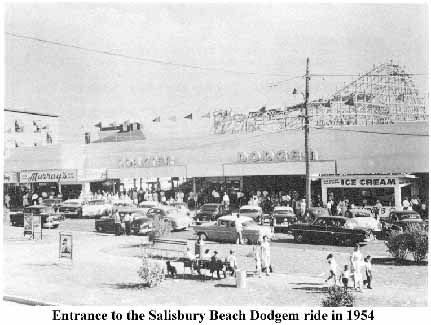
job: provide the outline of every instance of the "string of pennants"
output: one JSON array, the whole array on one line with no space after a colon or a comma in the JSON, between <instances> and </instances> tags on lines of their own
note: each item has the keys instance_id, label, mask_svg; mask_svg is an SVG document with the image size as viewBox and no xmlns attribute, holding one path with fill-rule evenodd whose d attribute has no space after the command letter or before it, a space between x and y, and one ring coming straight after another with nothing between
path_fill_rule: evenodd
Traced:
<instances>
[{"instance_id":1,"label":"string of pennants","mask_svg":"<svg viewBox=\"0 0 431 325\"><path fill-rule=\"evenodd\" d=\"M194 119L193 113L189 113L182 118L192 120ZM167 116L167 120L174 122L178 121L177 120L177 116L169 116L168 118ZM211 117L211 116L210 112L209 112L205 114L200 116L201 119L205 118L210 119ZM151 121L154 122L161 122L162 117L160 115L156 117Z\"/></svg>"}]
</instances>

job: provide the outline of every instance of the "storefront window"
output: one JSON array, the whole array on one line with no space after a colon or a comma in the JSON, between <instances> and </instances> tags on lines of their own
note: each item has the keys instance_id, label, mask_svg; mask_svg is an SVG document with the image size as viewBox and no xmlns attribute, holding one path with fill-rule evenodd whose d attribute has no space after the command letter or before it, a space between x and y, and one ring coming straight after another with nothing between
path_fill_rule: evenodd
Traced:
<instances>
[{"instance_id":1,"label":"storefront window","mask_svg":"<svg viewBox=\"0 0 431 325\"><path fill-rule=\"evenodd\" d=\"M391 187L387 188L327 188L328 200L332 198L336 202L347 199L356 206L364 206L375 205L378 199L383 206L394 206L394 198L395 200L394 192L394 188Z\"/></svg>"}]
</instances>

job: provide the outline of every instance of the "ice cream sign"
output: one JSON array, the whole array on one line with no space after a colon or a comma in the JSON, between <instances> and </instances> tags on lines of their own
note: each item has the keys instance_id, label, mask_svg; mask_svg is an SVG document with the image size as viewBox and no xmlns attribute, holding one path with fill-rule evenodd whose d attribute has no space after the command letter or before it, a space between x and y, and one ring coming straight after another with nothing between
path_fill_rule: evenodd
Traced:
<instances>
[{"instance_id":1,"label":"ice cream sign","mask_svg":"<svg viewBox=\"0 0 431 325\"><path fill-rule=\"evenodd\" d=\"M21 183L35 183L64 182L77 181L77 170L46 170L44 171L26 171L20 172L19 178Z\"/></svg>"}]
</instances>

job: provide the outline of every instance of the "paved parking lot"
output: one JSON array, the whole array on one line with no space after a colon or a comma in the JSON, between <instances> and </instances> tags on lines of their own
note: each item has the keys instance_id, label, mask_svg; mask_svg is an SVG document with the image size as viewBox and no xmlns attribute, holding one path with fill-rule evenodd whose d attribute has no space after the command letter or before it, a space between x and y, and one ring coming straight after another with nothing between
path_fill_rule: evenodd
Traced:
<instances>
[{"instance_id":1,"label":"paved parking lot","mask_svg":"<svg viewBox=\"0 0 431 325\"><path fill-rule=\"evenodd\" d=\"M166 279L158 288L142 289L136 272L140 263L142 237L132 236L116 236L108 234L99 234L94 231L94 220L66 220L57 230L44 230L44 240L35 242L22 239L22 228L4 225L4 260L5 294L20 296L65 304L102 304L134 305L151 304L199 305L279 305L318 306L325 290L324 280L327 276L328 268L326 261L327 254L334 253L340 267L347 262L352 248L323 245L296 244L286 235L279 236L271 244L271 256L274 272L271 276L262 278L247 278L247 289L235 289L235 279L231 278L202 282L197 278ZM357 299L356 305L369 306L425 306L427 302L427 266L401 266L392 264L383 242L375 241L362 248L363 254L374 256L379 263L374 265L374 289L355 294ZM254 270L254 263L251 257L252 246L207 242L208 249L219 251L221 256L227 256L229 249L235 249L239 264L242 269ZM72 231L74 238L74 257L73 266L58 262L58 231ZM171 237L190 240L189 245L193 247L193 231L172 232ZM178 269L182 273L182 267L177 264Z\"/></svg>"}]
</instances>

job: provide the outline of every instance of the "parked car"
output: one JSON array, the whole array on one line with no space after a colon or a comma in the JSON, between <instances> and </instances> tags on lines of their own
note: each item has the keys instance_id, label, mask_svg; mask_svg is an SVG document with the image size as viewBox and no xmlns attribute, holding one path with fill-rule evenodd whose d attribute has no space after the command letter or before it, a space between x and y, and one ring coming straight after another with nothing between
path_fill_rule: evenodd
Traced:
<instances>
[{"instance_id":1,"label":"parked car","mask_svg":"<svg viewBox=\"0 0 431 325\"><path fill-rule=\"evenodd\" d=\"M387 236L394 231L402 232L406 230L408 226L412 225L416 225L421 228L426 229L426 225L424 221L416 211L402 210L396 210L390 212L389 217L381 219L382 225L382 231L385 236Z\"/></svg>"},{"instance_id":2,"label":"parked car","mask_svg":"<svg viewBox=\"0 0 431 325\"><path fill-rule=\"evenodd\" d=\"M107 216L103 216L100 218L95 220L95 229L97 232L110 233L114 233L116 232L115 225L115 218L113 214ZM121 234L125 232L124 224L122 222L121 226L121 230L120 232Z\"/></svg>"},{"instance_id":3,"label":"parked car","mask_svg":"<svg viewBox=\"0 0 431 325\"><path fill-rule=\"evenodd\" d=\"M83 200L77 199L71 199L64 201L60 206L58 211L59 211L63 216L71 218L73 217L78 218L82 217L82 208L84 204Z\"/></svg>"},{"instance_id":4,"label":"parked car","mask_svg":"<svg viewBox=\"0 0 431 325\"><path fill-rule=\"evenodd\" d=\"M112 204L105 203L105 201L103 200L89 200L87 204L82 207L82 215L83 217L92 218L97 218L103 216L107 216L111 214L113 208Z\"/></svg>"},{"instance_id":5,"label":"parked car","mask_svg":"<svg viewBox=\"0 0 431 325\"><path fill-rule=\"evenodd\" d=\"M178 210L179 213L189 216L193 215L192 214L191 210L187 207L186 203L180 202L175 202L173 203L169 203L169 206L174 207Z\"/></svg>"},{"instance_id":6,"label":"parked car","mask_svg":"<svg viewBox=\"0 0 431 325\"><path fill-rule=\"evenodd\" d=\"M220 217L229 214L230 212L223 204L211 203L210 203L202 205L196 212L196 214L195 218L196 222L208 221L212 221L216 220Z\"/></svg>"},{"instance_id":7,"label":"parked car","mask_svg":"<svg viewBox=\"0 0 431 325\"><path fill-rule=\"evenodd\" d=\"M148 218L154 218L156 215L160 220L164 220L170 223L173 230L184 230L189 227L193 223L193 219L189 216L179 213L178 209L173 207L167 206L161 206L163 207L151 208L147 213Z\"/></svg>"},{"instance_id":8,"label":"parked car","mask_svg":"<svg viewBox=\"0 0 431 325\"><path fill-rule=\"evenodd\" d=\"M235 224L236 216L231 215L229 216L224 216L217 219L217 221L205 223L201 225L197 225L193 227L194 231L196 235L201 235L204 240L208 240L224 242L236 242L236 233ZM249 244L256 244L265 235L271 238L272 234L269 228L258 225L252 218L244 216L240 216L240 221L243 228L242 236L244 241Z\"/></svg>"},{"instance_id":9,"label":"parked car","mask_svg":"<svg viewBox=\"0 0 431 325\"><path fill-rule=\"evenodd\" d=\"M375 234L380 233L382 229L381 224L369 210L365 209L351 209L346 211L345 216L345 217L350 218L352 219L350 224L358 228L370 229Z\"/></svg>"},{"instance_id":10,"label":"parked car","mask_svg":"<svg viewBox=\"0 0 431 325\"><path fill-rule=\"evenodd\" d=\"M132 228L132 232L136 235L148 235L153 229L153 219L149 218L146 214L141 211L140 212L136 212L132 214L132 219L133 219L131 227Z\"/></svg>"},{"instance_id":11,"label":"parked car","mask_svg":"<svg viewBox=\"0 0 431 325\"><path fill-rule=\"evenodd\" d=\"M24 208L10 208L9 212L9 216L10 222L12 226L23 226L24 224Z\"/></svg>"},{"instance_id":12,"label":"parked car","mask_svg":"<svg viewBox=\"0 0 431 325\"><path fill-rule=\"evenodd\" d=\"M365 243L371 240L373 236L371 230L355 227L352 223L352 219L339 216L333 216L329 217L317 217L313 223L300 223L294 224L289 227L289 231L293 234L295 242L301 243L304 242L319 242L342 245L352 245L358 243Z\"/></svg>"},{"instance_id":13,"label":"parked car","mask_svg":"<svg viewBox=\"0 0 431 325\"><path fill-rule=\"evenodd\" d=\"M42 201L42 205L44 205L48 206L53 207L56 212L58 212L61 205L63 201L62 199L57 198L53 198L51 199L43 199Z\"/></svg>"},{"instance_id":14,"label":"parked car","mask_svg":"<svg viewBox=\"0 0 431 325\"><path fill-rule=\"evenodd\" d=\"M274 207L273 213L271 215L272 220L273 218L274 232L284 233L288 233L289 226L297 222L297 218L292 208L291 207L283 206L276 206L278 207Z\"/></svg>"},{"instance_id":15,"label":"parked car","mask_svg":"<svg viewBox=\"0 0 431 325\"><path fill-rule=\"evenodd\" d=\"M262 223L262 219L263 215L262 208L258 206L244 205L246 206L242 206L239 208L239 212L240 216L244 216L252 218L256 223Z\"/></svg>"},{"instance_id":16,"label":"parked car","mask_svg":"<svg viewBox=\"0 0 431 325\"><path fill-rule=\"evenodd\" d=\"M146 212L148 212L149 209L159 207L162 205L159 202L155 201L143 201L139 203L138 206L140 208Z\"/></svg>"},{"instance_id":17,"label":"parked car","mask_svg":"<svg viewBox=\"0 0 431 325\"><path fill-rule=\"evenodd\" d=\"M42 205L32 205L34 206L29 206L24 209L22 214L20 213L10 215L10 221L12 225L17 226L24 226L24 215L31 214L37 216L41 216L41 223L43 228L57 228L60 224L60 223L64 218L60 213L56 213L53 208L48 206Z\"/></svg>"}]
</instances>

